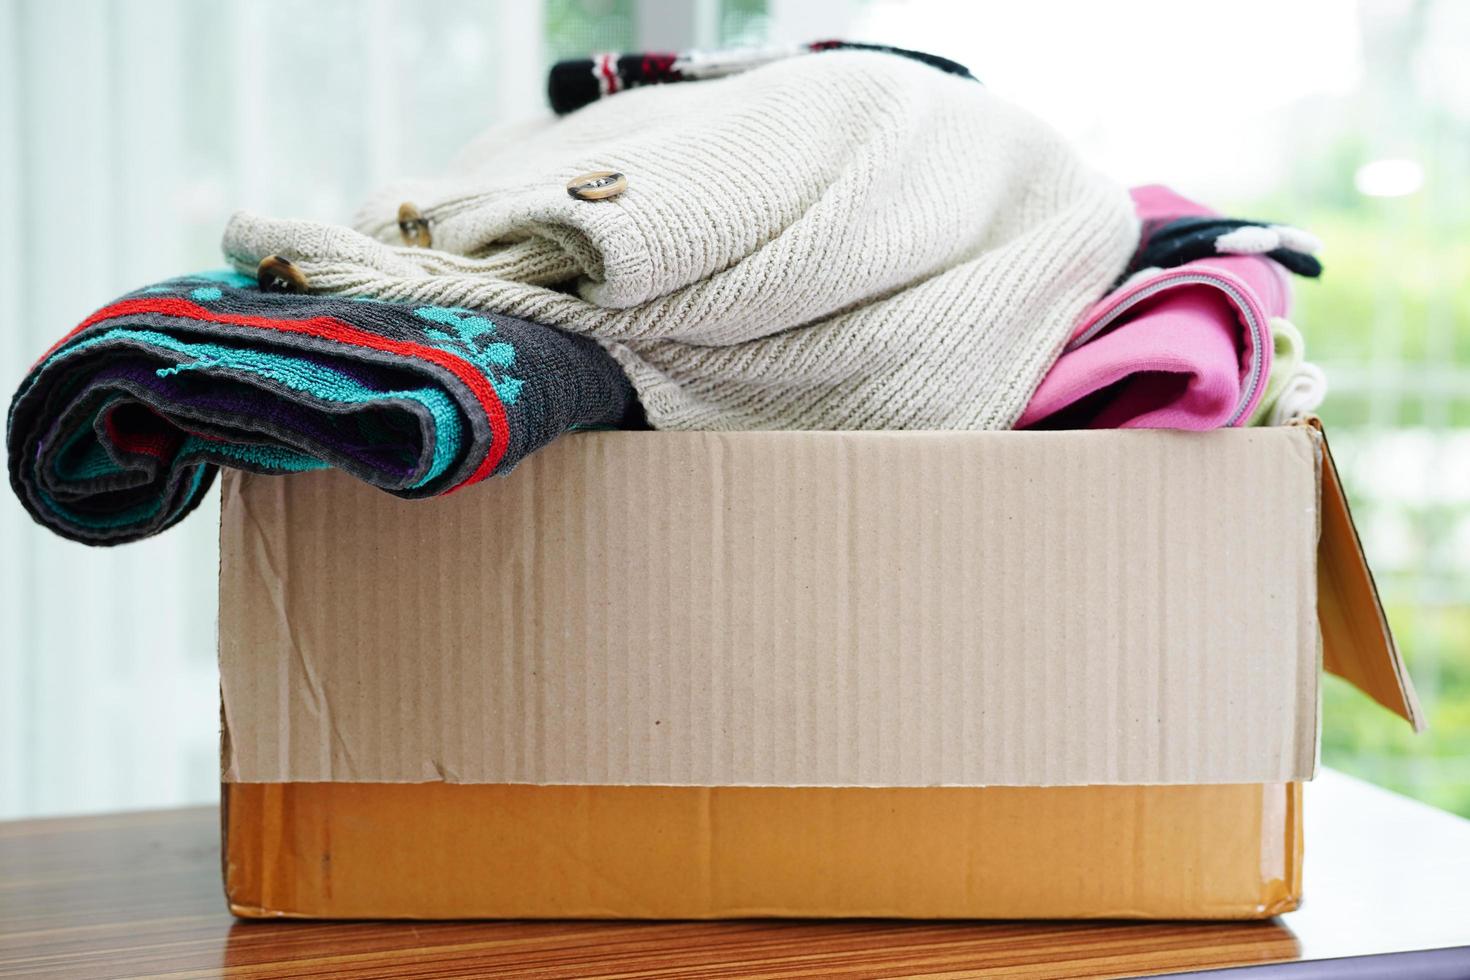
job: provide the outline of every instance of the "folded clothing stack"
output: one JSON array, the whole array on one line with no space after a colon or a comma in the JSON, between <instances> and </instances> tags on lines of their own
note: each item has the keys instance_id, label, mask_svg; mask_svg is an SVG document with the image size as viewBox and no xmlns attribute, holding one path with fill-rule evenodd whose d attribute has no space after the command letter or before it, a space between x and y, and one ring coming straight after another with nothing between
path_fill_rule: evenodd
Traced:
<instances>
[{"instance_id":1,"label":"folded clothing stack","mask_svg":"<svg viewBox=\"0 0 1470 980\"><path fill-rule=\"evenodd\" d=\"M272 254L294 262L314 290L452 305L517 316L595 338L624 366L654 427L711 429L1004 428L1013 424L1078 318L1121 275L1138 242L1138 223L1126 191L1086 167L1054 132L970 79L892 53L840 50L787 58L717 80L632 89L513 138L499 131L474 142L439 178L399 182L373 195L351 229L237 213L224 232L226 256L244 273ZM568 182L610 171L622 174L627 189L603 200L569 195ZM408 246L399 222L411 214L412 239L429 247Z\"/></svg>"},{"instance_id":2,"label":"folded clothing stack","mask_svg":"<svg viewBox=\"0 0 1470 980\"><path fill-rule=\"evenodd\" d=\"M401 497L434 496L510 469L519 459L568 429L629 424L637 411L632 389L613 360L591 341L503 315L493 321L465 309L264 292L253 281L228 273L212 277L187 277L131 294L92 315L51 349L32 370L14 398L8 422L11 484L35 519L69 538L99 545L131 540L168 528L197 505L220 464L258 472L285 473L335 466Z\"/></svg>"},{"instance_id":3,"label":"folded clothing stack","mask_svg":"<svg viewBox=\"0 0 1470 980\"><path fill-rule=\"evenodd\" d=\"M220 464L271 473L335 466L401 497L429 497L502 472L562 432L585 427L907 429L1159 425L1206 429L1260 418L1270 397L1301 406L1300 386L1272 367L1287 301L1281 266L1315 275L1314 242L1295 229L1223 219L1160 188L1129 193L1086 167L1047 126L990 93L958 64L911 52L825 42L756 56L606 56L553 69L551 92L565 118L486 134L438 178L400 183L374 194L352 228L237 213L225 231L224 251L237 272L184 278L138 291L92 315L37 362L11 403L8 438L11 484L34 517L66 537L101 544L137 539L172 525L197 503ZM591 90L576 77L635 64L650 70Z\"/></svg>"},{"instance_id":4,"label":"folded clothing stack","mask_svg":"<svg viewBox=\"0 0 1470 980\"><path fill-rule=\"evenodd\" d=\"M1044 377L1017 424L1021 428L1153 427L1201 430L1284 418L1277 410L1283 389L1301 390L1299 378L1307 370L1321 377L1315 366L1300 366L1301 336L1286 319L1291 298L1284 268L1310 276L1320 275L1315 240L1297 229L1224 219L1165 188L1150 185L1131 192L1144 231L1128 277L1081 318L1057 362ZM1315 394L1290 404L1309 411L1321 402L1322 385Z\"/></svg>"}]
</instances>

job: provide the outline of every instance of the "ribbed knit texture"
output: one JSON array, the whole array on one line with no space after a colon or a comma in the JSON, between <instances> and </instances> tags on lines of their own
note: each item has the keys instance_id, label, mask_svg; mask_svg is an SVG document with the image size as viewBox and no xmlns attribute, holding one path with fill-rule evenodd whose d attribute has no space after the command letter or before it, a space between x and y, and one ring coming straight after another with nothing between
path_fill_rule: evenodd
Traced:
<instances>
[{"instance_id":1,"label":"ribbed knit texture","mask_svg":"<svg viewBox=\"0 0 1470 980\"><path fill-rule=\"evenodd\" d=\"M665 428L1006 428L1013 424L1077 318L1121 273L1136 244L1137 226L1127 192L1087 168L1049 127L973 82L904 58L868 52L834 52L779 62L722 80L636 90L591 105L557 122L492 132L469 146L441 178L400 183L374 195L357 220L360 231L237 213L225 233L225 252L243 272L274 252L301 266L313 290L501 311L595 337L616 357L637 389L652 424ZM563 185L579 173L612 169L627 175L627 192L602 202L571 199ZM403 201L413 202L431 225L432 250L402 247L395 217Z\"/></svg>"},{"instance_id":2,"label":"ribbed knit texture","mask_svg":"<svg viewBox=\"0 0 1470 980\"><path fill-rule=\"evenodd\" d=\"M13 398L6 430L11 487L34 518L63 536L92 544L114 544L145 537L172 525L198 504L220 465L266 473L287 473L334 466L400 497L430 497L511 469L519 460L571 428L625 424L636 411L632 390L616 363L592 341L507 316L487 317L462 308L263 292L230 272L221 278L187 277L136 291L95 313L65 337L33 367Z\"/></svg>"}]
</instances>

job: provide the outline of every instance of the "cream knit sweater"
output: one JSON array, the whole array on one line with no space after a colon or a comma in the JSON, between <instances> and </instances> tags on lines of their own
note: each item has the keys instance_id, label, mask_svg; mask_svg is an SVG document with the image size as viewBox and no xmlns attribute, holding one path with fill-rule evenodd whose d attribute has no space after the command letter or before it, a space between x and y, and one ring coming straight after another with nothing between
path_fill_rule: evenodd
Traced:
<instances>
[{"instance_id":1,"label":"cream knit sweater","mask_svg":"<svg viewBox=\"0 0 1470 980\"><path fill-rule=\"evenodd\" d=\"M726 79L637 90L604 99L556 122L491 132L469 146L442 177L396 184L374 195L351 229L237 213L224 234L226 255L248 274L265 254L280 253L302 267L313 290L462 306L519 316L595 337L620 361L637 389L653 426L665 428L1006 428L1017 418L1078 317L1119 276L1137 241L1136 222L1127 192L1085 167L1052 130L978 84L881 52L833 52L793 58ZM621 171L629 185L619 197L598 201L573 200L564 188L570 178L597 169ZM404 247L395 215L408 200L430 221L432 247Z\"/></svg>"}]
</instances>

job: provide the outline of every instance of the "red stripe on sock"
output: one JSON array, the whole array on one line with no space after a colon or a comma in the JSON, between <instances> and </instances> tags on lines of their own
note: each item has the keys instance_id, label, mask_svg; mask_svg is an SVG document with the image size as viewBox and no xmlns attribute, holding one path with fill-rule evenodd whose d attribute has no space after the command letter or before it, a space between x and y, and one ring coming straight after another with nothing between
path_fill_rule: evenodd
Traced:
<instances>
[{"instance_id":1,"label":"red stripe on sock","mask_svg":"<svg viewBox=\"0 0 1470 980\"><path fill-rule=\"evenodd\" d=\"M208 309L186 300L174 297L126 299L97 311L64 336L37 361L38 365L78 333L104 320L133 314L150 313L221 324L269 329L302 334L428 361L450 371L470 389L484 410L492 435L491 451L470 476L447 492L451 492L484 479L492 473L508 448L509 428L504 406L488 379L478 369L451 352L429 345L396 340L366 331L331 317L314 317L297 320L227 313Z\"/></svg>"}]
</instances>

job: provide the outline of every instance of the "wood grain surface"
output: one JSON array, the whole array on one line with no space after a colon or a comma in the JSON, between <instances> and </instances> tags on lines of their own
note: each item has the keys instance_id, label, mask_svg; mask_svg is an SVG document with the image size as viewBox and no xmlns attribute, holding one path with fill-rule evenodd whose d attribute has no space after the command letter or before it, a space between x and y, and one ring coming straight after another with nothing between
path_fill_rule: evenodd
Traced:
<instances>
[{"instance_id":1,"label":"wood grain surface","mask_svg":"<svg viewBox=\"0 0 1470 980\"><path fill-rule=\"evenodd\" d=\"M732 922L704 923L495 922L489 923L243 923L226 913L220 888L217 817L211 808L0 824L0 977L476 977L627 978L1111 977L1448 946L1470 941L1470 908L1464 902L1470 876L1470 824L1340 777L1330 777L1309 793L1307 907L1279 921L1221 924L1115 923ZM1390 828L1407 846L1373 843ZM1314 831L1323 839L1314 857ZM1313 864L1325 869L1314 881Z\"/></svg>"}]
</instances>

